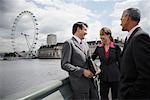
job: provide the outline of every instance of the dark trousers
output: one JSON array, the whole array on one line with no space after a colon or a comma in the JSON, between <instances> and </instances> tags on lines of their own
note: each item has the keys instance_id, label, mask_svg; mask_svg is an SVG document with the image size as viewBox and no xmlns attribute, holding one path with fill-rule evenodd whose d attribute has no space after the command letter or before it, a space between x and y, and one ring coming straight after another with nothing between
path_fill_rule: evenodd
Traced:
<instances>
[{"instance_id":1,"label":"dark trousers","mask_svg":"<svg viewBox=\"0 0 150 100\"><path fill-rule=\"evenodd\" d=\"M74 91L74 99L72 100L99 100L98 93L95 86L93 85L95 84L90 84L90 86L89 91L86 91L85 93L78 91ZM84 88L84 87L83 86L83 88Z\"/></svg>"},{"instance_id":2,"label":"dark trousers","mask_svg":"<svg viewBox=\"0 0 150 100\"><path fill-rule=\"evenodd\" d=\"M118 81L114 82L110 82L100 81L100 90L101 100L109 100L108 97L109 90L111 87L112 100L114 100L118 99L118 94L119 82Z\"/></svg>"}]
</instances>

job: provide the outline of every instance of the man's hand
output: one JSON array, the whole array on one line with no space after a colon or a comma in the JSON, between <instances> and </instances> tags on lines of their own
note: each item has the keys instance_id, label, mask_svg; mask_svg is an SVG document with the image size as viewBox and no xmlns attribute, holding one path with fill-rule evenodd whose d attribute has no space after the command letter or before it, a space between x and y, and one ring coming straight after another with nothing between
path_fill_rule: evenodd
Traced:
<instances>
[{"instance_id":1,"label":"man's hand","mask_svg":"<svg viewBox=\"0 0 150 100\"><path fill-rule=\"evenodd\" d=\"M89 70L85 69L84 70L83 75L88 78L92 78L94 74Z\"/></svg>"}]
</instances>

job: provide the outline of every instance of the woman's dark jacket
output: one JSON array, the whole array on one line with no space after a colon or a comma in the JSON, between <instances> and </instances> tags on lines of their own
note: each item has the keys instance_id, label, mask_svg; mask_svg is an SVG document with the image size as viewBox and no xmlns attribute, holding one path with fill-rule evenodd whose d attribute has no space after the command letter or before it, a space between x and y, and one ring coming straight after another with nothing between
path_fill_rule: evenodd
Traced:
<instances>
[{"instance_id":1,"label":"woman's dark jacket","mask_svg":"<svg viewBox=\"0 0 150 100\"><path fill-rule=\"evenodd\" d=\"M101 71L100 76L100 80L107 81L105 82L110 82L119 81L120 77L120 70L119 72L120 66L119 68L120 64L120 58L121 50L119 46L113 43L111 43L109 50L109 54L108 59L106 59L104 46L105 45L101 44L98 46L96 48L92 56L93 61L94 60L98 57L97 56L99 57L101 63L100 67Z\"/></svg>"}]
</instances>

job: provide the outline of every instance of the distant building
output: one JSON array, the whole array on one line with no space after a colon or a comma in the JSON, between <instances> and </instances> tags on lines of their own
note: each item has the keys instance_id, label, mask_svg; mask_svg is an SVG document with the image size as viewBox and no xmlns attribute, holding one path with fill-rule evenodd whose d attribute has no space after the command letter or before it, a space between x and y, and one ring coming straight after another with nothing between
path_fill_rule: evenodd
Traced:
<instances>
[{"instance_id":1,"label":"distant building","mask_svg":"<svg viewBox=\"0 0 150 100\"><path fill-rule=\"evenodd\" d=\"M87 42L89 46L89 51L90 55L92 55L96 48L101 42L102 41L89 41Z\"/></svg>"},{"instance_id":2,"label":"distant building","mask_svg":"<svg viewBox=\"0 0 150 100\"><path fill-rule=\"evenodd\" d=\"M63 43L57 43L56 40L56 35L52 34L51 34L47 36L47 45L41 46L38 51L38 58L61 58L62 54ZM102 42L100 41L90 41L86 42L88 43L90 50L89 51L90 55L93 54L94 50L95 52L96 46L97 46ZM122 46L123 45L117 38L115 42L119 45Z\"/></svg>"},{"instance_id":3,"label":"distant building","mask_svg":"<svg viewBox=\"0 0 150 100\"><path fill-rule=\"evenodd\" d=\"M57 38L55 34L49 34L47 37L47 45L56 45L57 43Z\"/></svg>"},{"instance_id":4,"label":"distant building","mask_svg":"<svg viewBox=\"0 0 150 100\"><path fill-rule=\"evenodd\" d=\"M63 46L64 43L58 43L55 45L45 45L40 47L38 51L38 58L42 58L40 59L44 58L42 59L49 58L61 58L62 54L62 50ZM97 45L98 45L102 42L98 41L90 41L86 43L90 44L89 45L90 49L90 53L91 55L94 51Z\"/></svg>"},{"instance_id":5,"label":"distant building","mask_svg":"<svg viewBox=\"0 0 150 100\"><path fill-rule=\"evenodd\" d=\"M38 58L42 58L40 59L45 58L61 58L62 52L63 43L58 43L55 45L45 45L40 47L38 51Z\"/></svg>"}]
</instances>

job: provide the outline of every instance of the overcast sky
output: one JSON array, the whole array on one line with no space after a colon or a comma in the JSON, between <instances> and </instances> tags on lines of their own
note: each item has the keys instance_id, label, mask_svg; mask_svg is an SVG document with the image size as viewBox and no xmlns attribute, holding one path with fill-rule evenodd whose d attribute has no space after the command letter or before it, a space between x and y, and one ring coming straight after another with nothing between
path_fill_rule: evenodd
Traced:
<instances>
[{"instance_id":1,"label":"overcast sky","mask_svg":"<svg viewBox=\"0 0 150 100\"><path fill-rule=\"evenodd\" d=\"M121 31L120 20L121 15L124 9L126 9L129 7L135 7L140 9L141 11L142 18L141 19L140 25L146 32L150 33L150 0L0 0L0 52L7 52L12 51L11 36L11 30L16 17L22 12L25 11L29 11L33 13L37 19L39 31L39 37L38 45L45 45L46 43L46 38L48 34L56 34L57 36L57 42L63 42L67 39L71 38L72 34L71 32L72 28L72 26L75 22L80 21L86 22L89 26L88 35L86 36L86 40L88 41L99 40L99 30L104 26L108 27L112 30L112 34L114 38L118 37L124 39L127 33ZM26 37L21 36L20 33L25 33L30 35L26 38L28 38L29 42L31 42L35 33L33 21L31 16L24 14L26 15L22 16L17 23L15 32L16 36L21 37L15 39L17 46L23 50L23 49L27 48L27 44L25 38Z\"/></svg>"}]
</instances>

